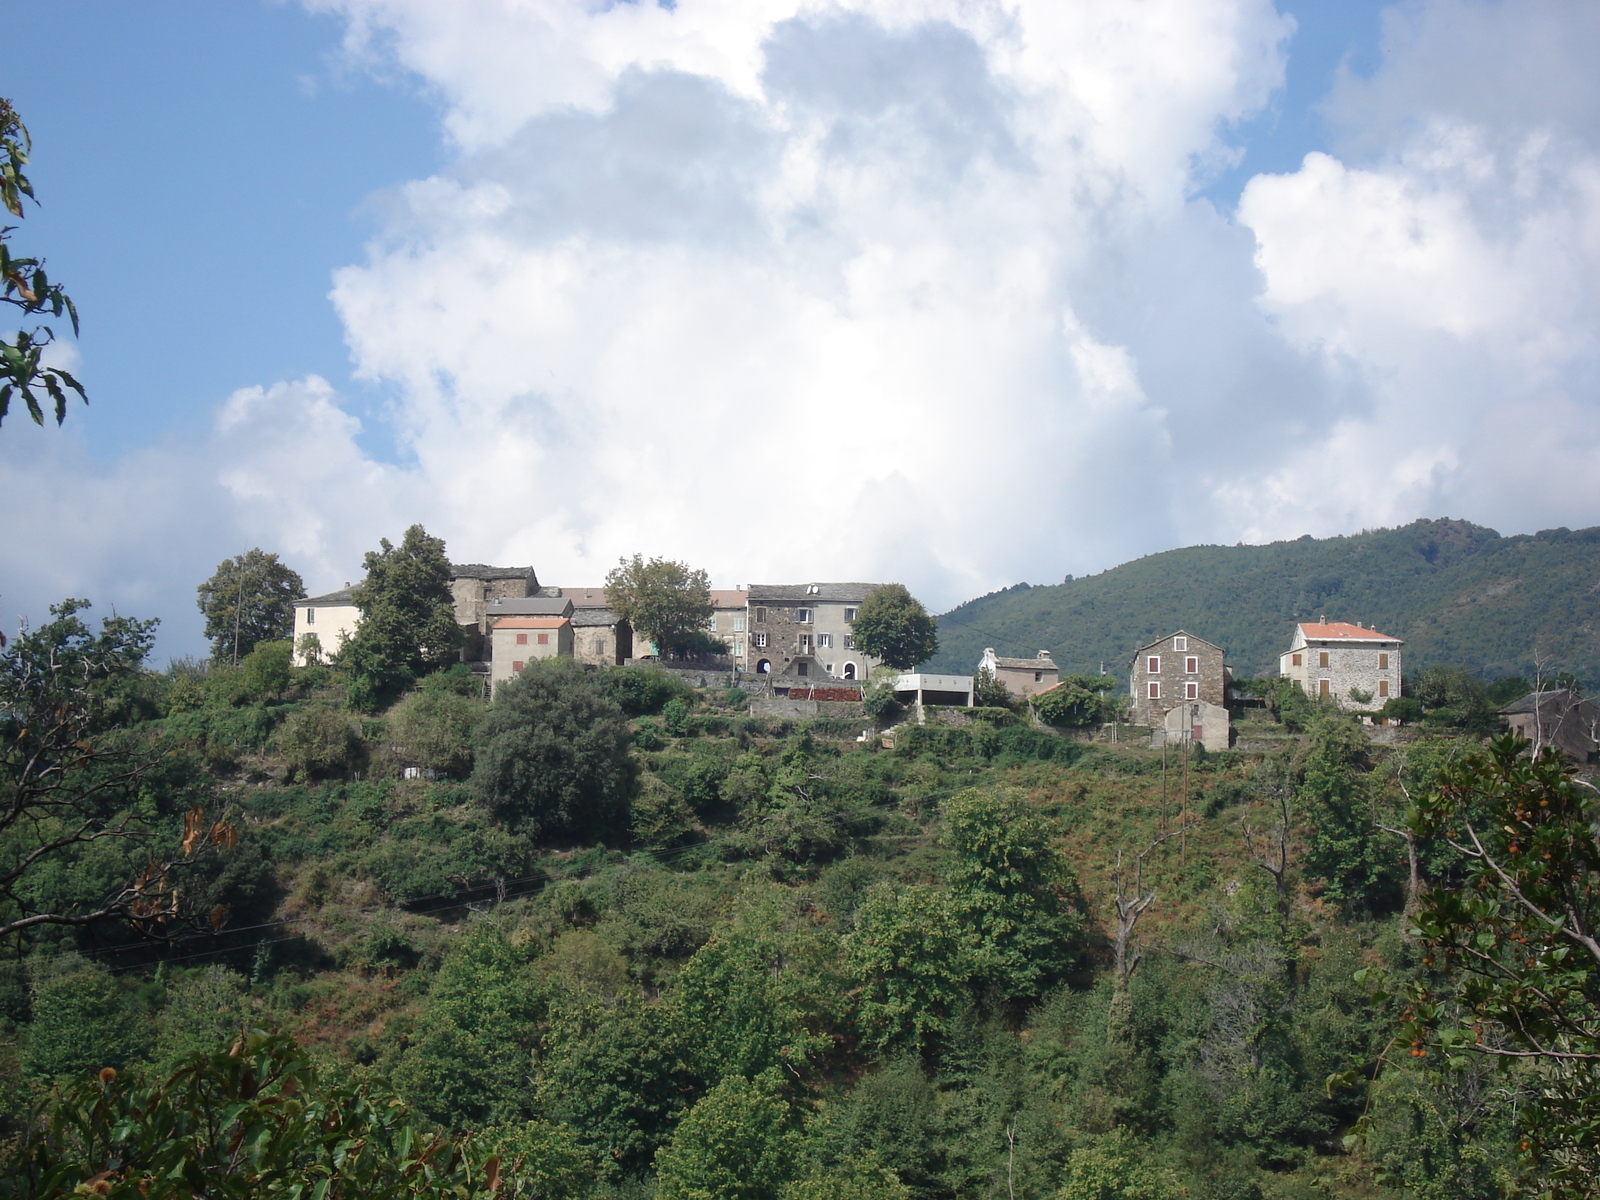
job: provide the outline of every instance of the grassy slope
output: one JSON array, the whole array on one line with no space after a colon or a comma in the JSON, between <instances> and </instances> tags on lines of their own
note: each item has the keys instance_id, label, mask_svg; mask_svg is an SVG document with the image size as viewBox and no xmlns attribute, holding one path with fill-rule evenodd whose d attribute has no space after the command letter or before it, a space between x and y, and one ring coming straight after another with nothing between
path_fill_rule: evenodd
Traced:
<instances>
[{"instance_id":1,"label":"grassy slope","mask_svg":"<svg viewBox=\"0 0 1600 1200\"><path fill-rule=\"evenodd\" d=\"M1109 671L1121 677L1135 648L1180 627L1223 646L1237 676L1272 674L1298 619L1360 621L1406 640L1408 672L1433 663L1463 665L1486 677L1533 672L1535 653L1549 657L1549 670L1569 669L1591 685L1600 684L1600 528L1507 537L1464 521L1434 520L1354 536L1290 541L1261 546L1198 546L1151 555L1096 575L1052 586L1018 587L967 602L940 618L941 652L926 670L970 672L986 646L1021 656L1048 648L1065 672Z\"/></svg>"}]
</instances>

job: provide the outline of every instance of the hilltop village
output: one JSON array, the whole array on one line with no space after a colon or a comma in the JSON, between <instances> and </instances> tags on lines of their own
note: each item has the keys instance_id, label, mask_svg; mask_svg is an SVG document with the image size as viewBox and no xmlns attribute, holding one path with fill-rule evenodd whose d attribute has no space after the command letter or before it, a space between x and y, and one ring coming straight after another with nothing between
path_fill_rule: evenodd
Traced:
<instances>
[{"instance_id":1,"label":"hilltop village","mask_svg":"<svg viewBox=\"0 0 1600 1200\"><path fill-rule=\"evenodd\" d=\"M712 612L704 628L709 648L664 661L658 646L612 607L605 586L543 586L533 568L451 564L448 583L456 621L465 632L459 658L493 691L537 661L565 658L595 668L651 664L686 673L702 686L736 686L752 696L753 712L784 717L856 717L870 680L883 682L919 725L932 713L946 722L978 704L978 692L995 686L1035 714L1065 685L1049 651L1014 658L986 648L971 675L930 674L914 670L886 671L882 660L857 646L852 630L859 608L879 585L861 582L820 582L707 589ZM1255 680L1239 688L1223 647L1182 629L1134 649L1127 662L1126 690L1120 703L1105 699L1096 711L1118 739L1149 734L1152 746L1192 741L1214 752L1235 744L1234 713L1264 704ZM1276 674L1304 694L1356 714L1368 725L1401 725L1390 700L1402 697L1404 640L1359 622L1327 621L1295 622ZM294 602L293 644L295 666L330 660L361 621L350 586ZM1519 698L1501 714L1517 730L1542 713L1570 758L1587 762L1598 747L1592 703L1557 688Z\"/></svg>"}]
</instances>

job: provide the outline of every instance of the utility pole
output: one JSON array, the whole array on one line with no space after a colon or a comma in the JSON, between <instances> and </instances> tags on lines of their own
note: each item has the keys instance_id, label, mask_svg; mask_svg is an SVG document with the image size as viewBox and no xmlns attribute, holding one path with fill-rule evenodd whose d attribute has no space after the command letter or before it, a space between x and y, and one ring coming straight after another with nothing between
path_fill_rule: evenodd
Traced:
<instances>
[{"instance_id":1,"label":"utility pole","mask_svg":"<svg viewBox=\"0 0 1600 1200\"><path fill-rule=\"evenodd\" d=\"M1160 822L1161 833L1165 833L1167 828L1168 790L1168 747L1165 732L1163 732L1162 745L1163 752L1162 771Z\"/></svg>"},{"instance_id":2,"label":"utility pole","mask_svg":"<svg viewBox=\"0 0 1600 1200\"><path fill-rule=\"evenodd\" d=\"M242 555L238 561L239 567L239 582L235 613L235 626L233 642L233 666L238 667L238 653L243 592L244 588L244 566Z\"/></svg>"},{"instance_id":3,"label":"utility pole","mask_svg":"<svg viewBox=\"0 0 1600 1200\"><path fill-rule=\"evenodd\" d=\"M1191 755L1192 729L1191 725L1191 736L1185 739L1183 744L1184 752L1182 793L1180 812L1180 837L1181 865L1186 868L1187 858L1187 803L1189 796L1189 762Z\"/></svg>"}]
</instances>

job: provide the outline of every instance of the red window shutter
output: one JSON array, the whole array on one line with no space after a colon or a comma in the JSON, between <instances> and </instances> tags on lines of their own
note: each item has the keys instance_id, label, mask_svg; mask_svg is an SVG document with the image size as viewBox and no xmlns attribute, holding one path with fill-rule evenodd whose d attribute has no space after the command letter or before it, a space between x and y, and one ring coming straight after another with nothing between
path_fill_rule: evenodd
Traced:
<instances>
[{"instance_id":1,"label":"red window shutter","mask_svg":"<svg viewBox=\"0 0 1600 1200\"><path fill-rule=\"evenodd\" d=\"M1159 656L1149 656L1147 660L1147 671L1151 674L1156 674L1160 672L1160 660Z\"/></svg>"},{"instance_id":2,"label":"red window shutter","mask_svg":"<svg viewBox=\"0 0 1600 1200\"><path fill-rule=\"evenodd\" d=\"M512 664L512 668L513 672L519 672L523 670L524 666L524 661L514 661Z\"/></svg>"},{"instance_id":3,"label":"red window shutter","mask_svg":"<svg viewBox=\"0 0 1600 1200\"><path fill-rule=\"evenodd\" d=\"M1160 699L1161 695L1161 684L1155 680L1148 683L1148 699Z\"/></svg>"},{"instance_id":4,"label":"red window shutter","mask_svg":"<svg viewBox=\"0 0 1600 1200\"><path fill-rule=\"evenodd\" d=\"M538 636L538 644L543 645L549 645L549 633L540 633Z\"/></svg>"},{"instance_id":5,"label":"red window shutter","mask_svg":"<svg viewBox=\"0 0 1600 1200\"><path fill-rule=\"evenodd\" d=\"M528 642L528 635L525 633L518 633L516 636L516 643L519 645L526 645Z\"/></svg>"},{"instance_id":6,"label":"red window shutter","mask_svg":"<svg viewBox=\"0 0 1600 1200\"><path fill-rule=\"evenodd\" d=\"M1198 657L1191 656L1186 659L1186 672L1191 674L1198 673Z\"/></svg>"}]
</instances>

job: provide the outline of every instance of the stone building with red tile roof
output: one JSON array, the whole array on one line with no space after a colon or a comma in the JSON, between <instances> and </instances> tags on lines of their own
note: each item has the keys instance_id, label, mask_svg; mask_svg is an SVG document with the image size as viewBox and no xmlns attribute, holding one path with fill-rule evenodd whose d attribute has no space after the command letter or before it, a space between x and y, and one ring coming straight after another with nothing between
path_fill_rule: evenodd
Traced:
<instances>
[{"instance_id":1,"label":"stone building with red tile roof","mask_svg":"<svg viewBox=\"0 0 1600 1200\"><path fill-rule=\"evenodd\" d=\"M573 624L567 616L506 616L495 619L491 631L491 683L496 688L521 672L529 662L556 657L573 657Z\"/></svg>"},{"instance_id":2,"label":"stone building with red tile roof","mask_svg":"<svg viewBox=\"0 0 1600 1200\"><path fill-rule=\"evenodd\" d=\"M1328 622L1324 619L1317 622L1297 623L1290 648L1280 656L1280 676L1294 681L1307 694L1337 703L1341 708L1366 712L1381 707L1388 698L1401 695L1403 640L1359 623Z\"/></svg>"}]
</instances>

